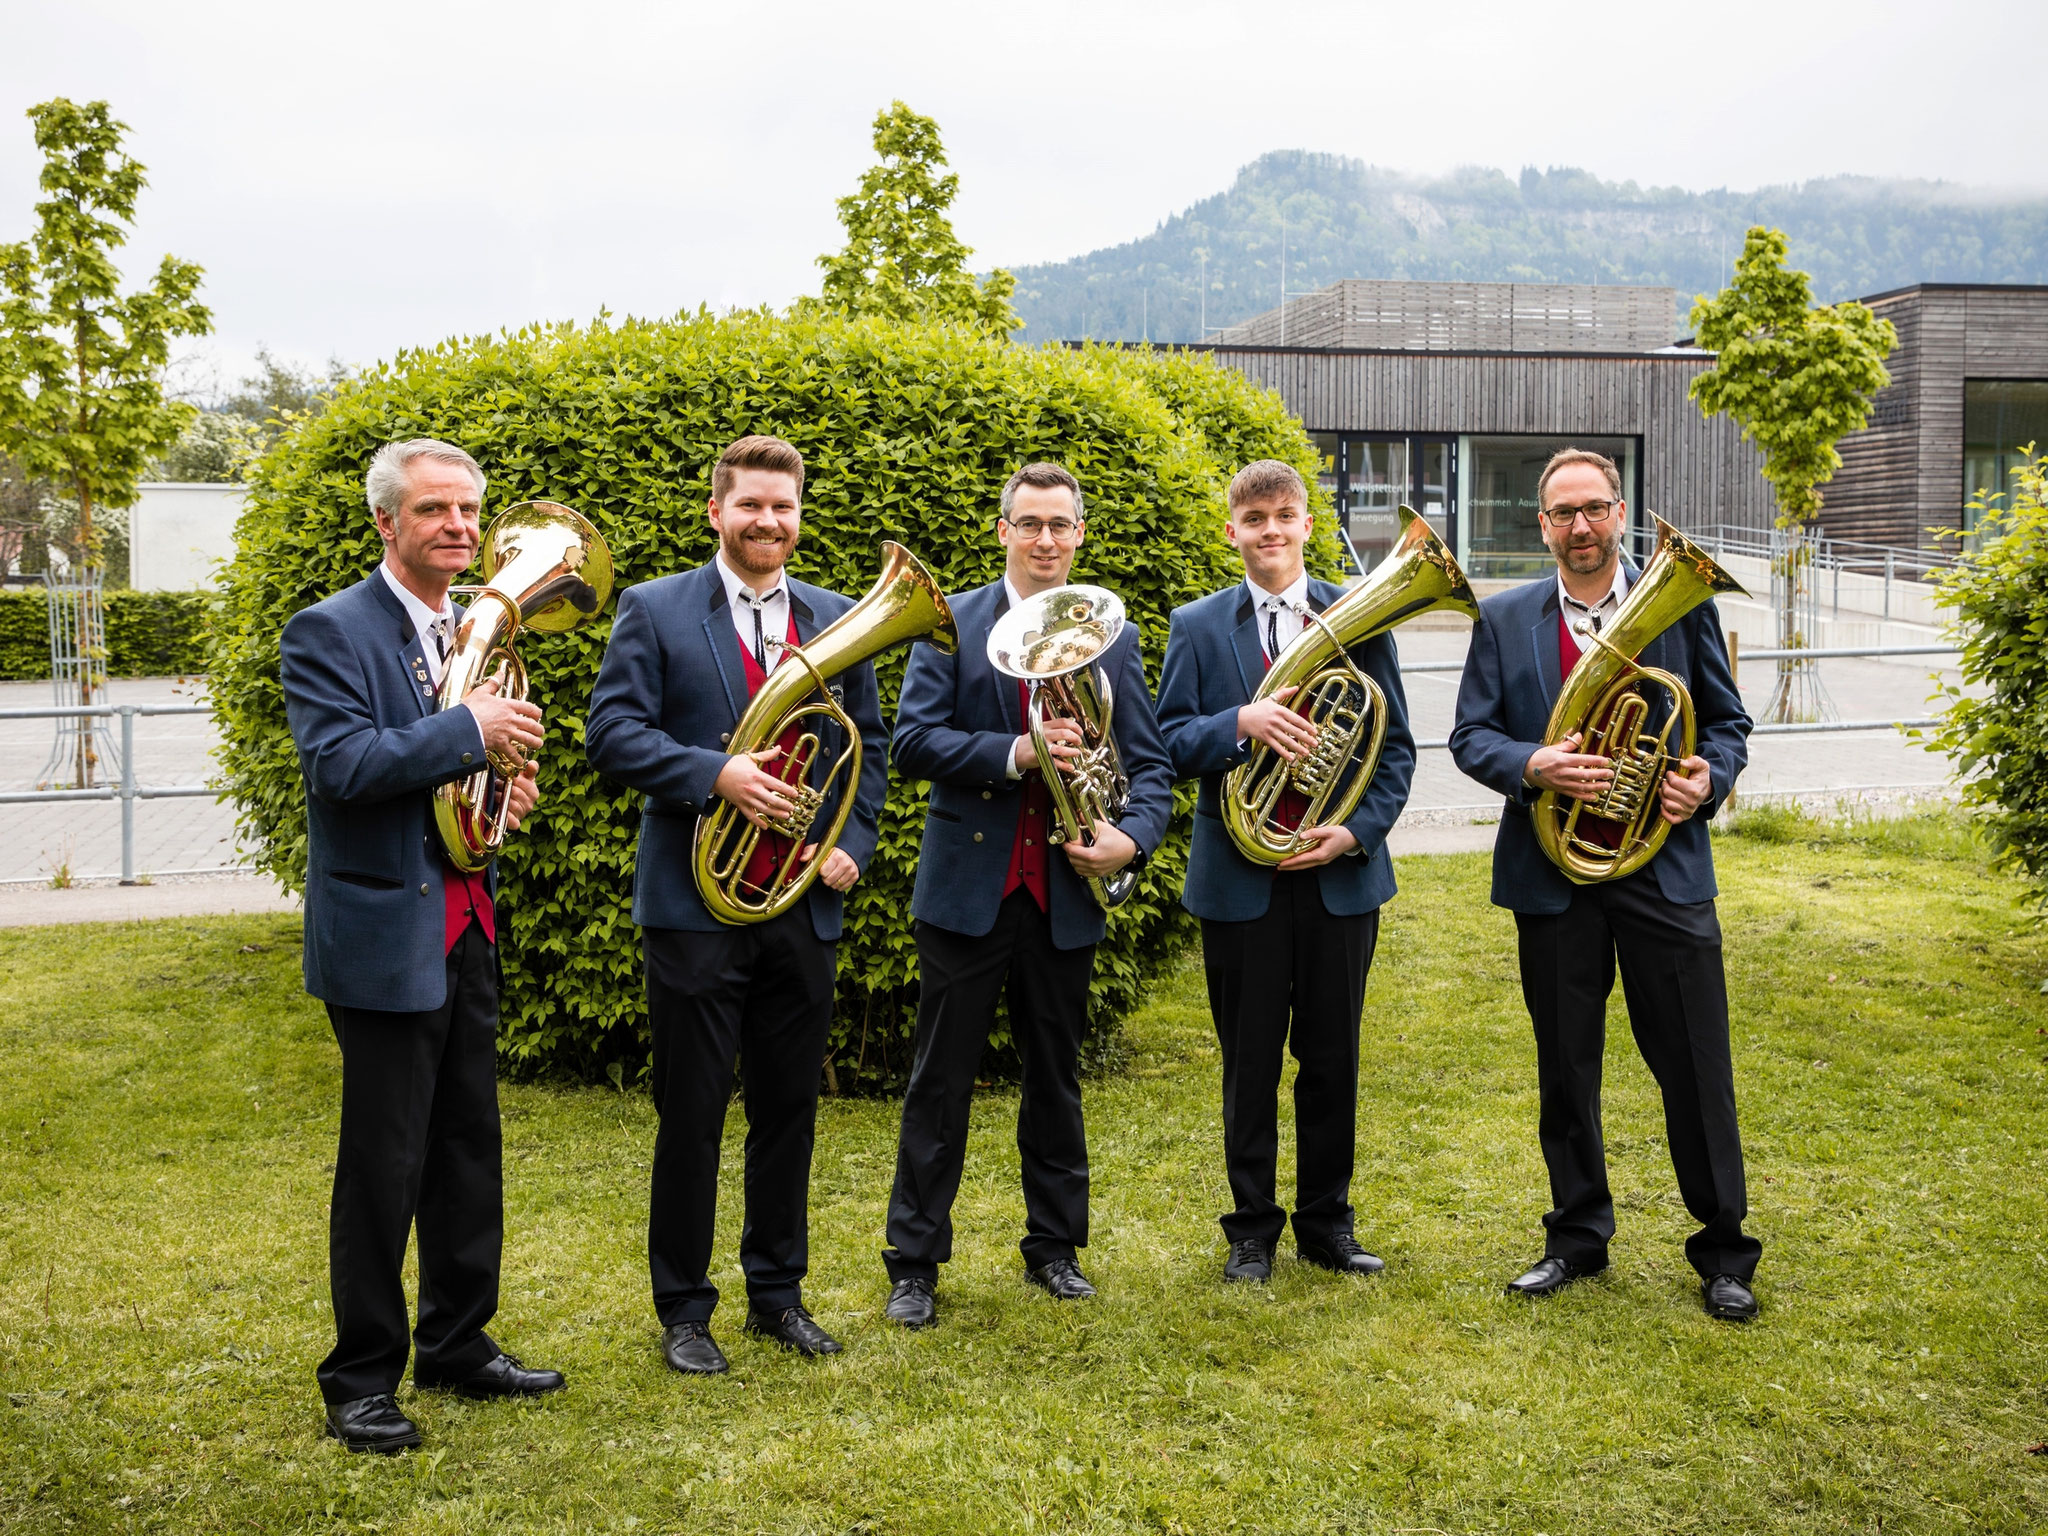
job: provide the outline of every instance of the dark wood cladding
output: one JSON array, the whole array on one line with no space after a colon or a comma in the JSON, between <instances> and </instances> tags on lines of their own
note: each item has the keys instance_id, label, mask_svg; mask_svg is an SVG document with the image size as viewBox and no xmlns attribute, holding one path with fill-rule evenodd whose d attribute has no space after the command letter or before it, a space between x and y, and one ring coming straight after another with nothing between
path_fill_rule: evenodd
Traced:
<instances>
[{"instance_id":1,"label":"dark wood cladding","mask_svg":"<svg viewBox=\"0 0 2048 1536\"><path fill-rule=\"evenodd\" d=\"M1870 426L1840 442L1843 467L1824 491L1823 524L1834 537L1909 547L1931 546L1930 528L1960 528L1964 503L1964 384L1972 379L2048 379L2048 287L1923 284L1864 300L1877 315L1893 322L1899 342L1887 364L1893 381L1875 398Z\"/></svg>"},{"instance_id":2,"label":"dark wood cladding","mask_svg":"<svg viewBox=\"0 0 2048 1536\"><path fill-rule=\"evenodd\" d=\"M1705 418L1687 396L1688 384L1712 359L1698 353L1620 354L1352 351L1215 346L1209 349L1218 365L1234 368L1278 392L1309 429L1318 431L1453 434L1516 434L1630 436L1639 438L1645 506L1682 528L1697 529L1722 523L1758 529L1770 526L1776 513L1759 455L1727 418Z\"/></svg>"}]
</instances>

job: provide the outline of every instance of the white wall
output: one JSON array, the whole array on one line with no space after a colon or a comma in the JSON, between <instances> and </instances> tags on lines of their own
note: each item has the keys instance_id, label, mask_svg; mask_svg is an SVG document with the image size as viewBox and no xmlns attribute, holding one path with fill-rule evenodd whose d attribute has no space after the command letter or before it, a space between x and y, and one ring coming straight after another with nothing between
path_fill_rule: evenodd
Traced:
<instances>
[{"instance_id":1,"label":"white wall","mask_svg":"<svg viewBox=\"0 0 2048 1536\"><path fill-rule=\"evenodd\" d=\"M246 488L239 485L163 483L143 483L137 503L130 510L130 583L136 590L191 590L209 588L214 584L216 563L231 558L235 551L234 528L243 510Z\"/></svg>"}]
</instances>

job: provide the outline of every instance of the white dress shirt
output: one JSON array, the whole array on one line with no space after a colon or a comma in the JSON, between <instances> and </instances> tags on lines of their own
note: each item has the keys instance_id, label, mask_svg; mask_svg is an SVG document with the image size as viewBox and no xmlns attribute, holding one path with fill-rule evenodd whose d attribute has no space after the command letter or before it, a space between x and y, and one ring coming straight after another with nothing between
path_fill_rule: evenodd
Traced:
<instances>
[{"instance_id":1,"label":"white dress shirt","mask_svg":"<svg viewBox=\"0 0 2048 1536\"><path fill-rule=\"evenodd\" d=\"M1270 662L1302 633L1305 623L1300 610L1308 605L1308 576L1305 570L1287 587L1276 595L1257 585L1248 574L1245 579L1245 585L1254 602L1259 641ZM1271 632L1276 634L1278 650L1269 649L1269 619Z\"/></svg>"},{"instance_id":2,"label":"white dress shirt","mask_svg":"<svg viewBox=\"0 0 2048 1536\"><path fill-rule=\"evenodd\" d=\"M1022 738L1012 740L1006 763L1006 777L1011 780L1020 779L1022 774L1018 766L1018 751ZM1024 599L1007 575L1002 578L1009 608L1013 610L1021 606ZM1027 734L1029 729L1028 716L1022 723Z\"/></svg>"},{"instance_id":3,"label":"white dress shirt","mask_svg":"<svg viewBox=\"0 0 2048 1536\"><path fill-rule=\"evenodd\" d=\"M766 672L772 673L783 657L783 647L768 642L787 642L791 614L786 572L777 572L775 586L766 595L758 595L725 561L721 551L714 556L715 566L724 586L735 630L742 650L756 656ZM759 613L759 629L755 626L757 608ZM761 642L760 649L756 650L757 635Z\"/></svg>"},{"instance_id":4,"label":"white dress shirt","mask_svg":"<svg viewBox=\"0 0 2048 1536\"><path fill-rule=\"evenodd\" d=\"M436 632L445 629L448 654L453 655L456 628L453 605L445 594L439 612L431 608L396 577L387 563L380 563L378 569L384 580L400 601L416 632L415 639L420 648L413 658L419 665L414 668L414 676L424 669L432 683L421 682L422 693L430 699L437 693L446 669L446 661ZM480 725L478 731L479 751L484 747Z\"/></svg>"},{"instance_id":5,"label":"white dress shirt","mask_svg":"<svg viewBox=\"0 0 2048 1536\"><path fill-rule=\"evenodd\" d=\"M1591 625L1595 633L1602 631L1611 623L1626 591L1621 561L1617 558L1612 585L1608 592L1596 602L1588 604L1574 597L1565 586L1561 572L1558 578L1559 607L1576 634L1582 633L1585 626Z\"/></svg>"}]
</instances>

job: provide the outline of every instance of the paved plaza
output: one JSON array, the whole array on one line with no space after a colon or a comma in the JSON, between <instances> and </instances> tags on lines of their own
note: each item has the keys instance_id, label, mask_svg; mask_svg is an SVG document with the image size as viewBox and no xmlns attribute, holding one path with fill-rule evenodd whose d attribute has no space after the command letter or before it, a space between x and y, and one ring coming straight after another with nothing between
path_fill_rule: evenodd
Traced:
<instances>
[{"instance_id":1,"label":"paved plaza","mask_svg":"<svg viewBox=\"0 0 2048 1536\"><path fill-rule=\"evenodd\" d=\"M0 805L0 925L287 908L292 900L268 881L242 872L233 809L210 798L144 800L135 805L136 869L155 883L125 890L106 888L120 870L120 806L113 802L57 802L44 805ZM1947 763L1894 732L1755 738L1741 791L1747 796L1795 795L1822 808L1840 799L1879 805L1944 793ZM1457 771L1445 750L1422 752L1407 814L1391 842L1398 855L1490 848L1499 800ZM1911 717L1929 713L1936 657L1822 661L1822 677L1844 719ZM210 716L138 717L135 738L137 780L144 785L198 784L213 776L216 735ZM53 721L0 721L0 788L31 789L54 740ZM1451 729L1458 675L1448 672L1409 674L1405 680L1416 737L1442 741ZM201 680L145 679L113 682L112 703L203 703ZM1467 631L1410 628L1398 640L1405 663L1457 661L1465 654ZM48 683L0 683L0 709L50 704ZM1751 662L1739 678L1752 712L1767 702L1773 677L1772 664ZM52 876L66 867L83 888L51 891Z\"/></svg>"}]
</instances>

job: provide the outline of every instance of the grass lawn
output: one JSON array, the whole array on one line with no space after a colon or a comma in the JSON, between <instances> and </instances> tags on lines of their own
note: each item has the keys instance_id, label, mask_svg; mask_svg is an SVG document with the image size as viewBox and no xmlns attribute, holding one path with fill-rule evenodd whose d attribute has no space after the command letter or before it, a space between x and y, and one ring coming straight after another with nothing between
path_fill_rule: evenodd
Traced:
<instances>
[{"instance_id":1,"label":"grass lawn","mask_svg":"<svg viewBox=\"0 0 2048 1536\"><path fill-rule=\"evenodd\" d=\"M8 1531L1256 1531L1467 1532L2038 1531L2048 1524L2048 1406L2048 1216L2041 1155L2048 1144L2048 940L2019 923L2015 893L1945 821L1822 832L1779 815L1717 840L1763 1319L1740 1329L1701 1314L1653 1089L1614 1003L1605 1104L1620 1227L1608 1275L1533 1306L1500 1290L1538 1252L1546 1186L1535 1138L1533 1050L1515 979L1511 919L1488 905L1484 856L1408 860L1384 930L1364 1025L1359 1234L1391 1267L1364 1283L1283 1261L1270 1288L1223 1288L1216 1050L1192 963L1131 1024L1129 1069L1089 1085L1097 1302L1060 1306L1021 1282L1013 1096L981 1099L939 1328L908 1336L882 1321L881 1236L897 1118L890 1102L828 1101L814 1178L811 1306L848 1352L810 1364L740 1335L738 1109L729 1124L719 1255L730 1378L684 1381L661 1366L643 1262L650 1105L611 1088L506 1087L508 1223L501 1342L570 1376L568 1393L534 1405L475 1404L403 1391L429 1447L397 1460L348 1456L321 1438L312 1369L328 1344L324 1209L336 1123L337 1057L322 1014L300 993L295 919L247 918L0 933L0 1527Z\"/></svg>"}]
</instances>

